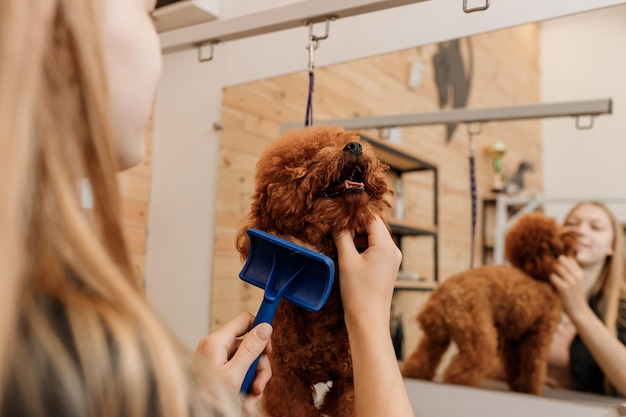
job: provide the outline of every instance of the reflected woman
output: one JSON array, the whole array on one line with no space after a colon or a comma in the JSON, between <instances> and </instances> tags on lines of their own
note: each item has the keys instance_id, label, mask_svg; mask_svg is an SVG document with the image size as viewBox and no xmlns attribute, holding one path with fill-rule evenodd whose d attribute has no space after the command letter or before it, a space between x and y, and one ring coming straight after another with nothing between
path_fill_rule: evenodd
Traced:
<instances>
[{"instance_id":1,"label":"reflected woman","mask_svg":"<svg viewBox=\"0 0 626 417\"><path fill-rule=\"evenodd\" d=\"M626 396L626 283L624 235L620 224L610 210L603 203L588 201L575 205L565 218L564 225L579 232L576 258L560 257L555 272L550 277L562 300L566 314L554 337L549 355L548 384L552 386L599 394Z\"/></svg>"}]
</instances>

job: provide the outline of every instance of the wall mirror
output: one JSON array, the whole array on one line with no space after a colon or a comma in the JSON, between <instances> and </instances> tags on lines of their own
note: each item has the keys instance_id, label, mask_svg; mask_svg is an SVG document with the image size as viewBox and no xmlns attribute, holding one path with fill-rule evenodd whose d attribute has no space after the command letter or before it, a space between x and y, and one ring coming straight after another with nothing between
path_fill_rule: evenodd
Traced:
<instances>
[{"instance_id":1,"label":"wall mirror","mask_svg":"<svg viewBox=\"0 0 626 417\"><path fill-rule=\"evenodd\" d=\"M546 212L559 218L576 199L607 199L622 221L626 223L626 194L622 179L626 177L626 164L622 163L626 150L626 117L621 106L626 100L626 60L621 53L620 39L626 36L626 6L621 5L582 14L476 35L468 38L408 49L356 61L317 68L314 102L316 120L417 112L431 112L454 107L495 107L536 103L611 98L614 105L613 114L596 118L592 130L577 129L574 119L531 120L485 123L474 140L479 207L495 197L492 188L494 177L492 148L499 142L506 144L506 153L502 158L502 173L511 176L524 161L532 163L534 169L524 174L524 193L565 196L562 201L545 206ZM418 172L403 174L403 201L402 220L426 227L436 227L439 245L435 251L431 240L411 236L403 241L404 268L413 282L397 291L394 315L404 326L403 356L412 351L419 336L414 317L436 279L442 280L469 267L471 258L471 217L468 161L468 132L464 124L453 126L439 125L393 129L371 129L362 133L390 142L438 167L438 207L436 225L433 212L433 174ZM282 124L304 119L308 81L306 71L296 73L230 87L223 90L220 165L218 186L211 312L212 326L217 326L242 309L255 311L261 296L259 290L242 284L234 278L242 265L232 243L238 222L247 214L253 183L254 166L262 149L278 135ZM487 219L478 219L477 242L473 256L474 266L484 262L480 241L483 233L488 234ZM614 401L608 398L550 391L550 395L587 401ZM439 264L437 277L432 273L435 257ZM496 383L485 388L502 389Z\"/></svg>"}]
</instances>

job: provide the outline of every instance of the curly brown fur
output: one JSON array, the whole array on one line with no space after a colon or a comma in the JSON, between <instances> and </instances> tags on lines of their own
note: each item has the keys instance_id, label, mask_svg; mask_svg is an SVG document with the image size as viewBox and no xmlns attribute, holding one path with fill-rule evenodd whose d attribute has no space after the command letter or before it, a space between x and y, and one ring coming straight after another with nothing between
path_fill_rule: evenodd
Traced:
<instances>
[{"instance_id":1,"label":"curly brown fur","mask_svg":"<svg viewBox=\"0 0 626 417\"><path fill-rule=\"evenodd\" d=\"M559 297L548 281L558 255L573 255L576 238L575 233L562 231L554 220L538 213L522 215L507 234L505 244L507 258L513 266L484 266L450 277L435 289L420 312L417 319L424 333L416 349L405 363L402 372L404 376L432 380L441 358L452 341L457 345L458 352L451 360L443 375L444 382L474 386L479 386L482 379L499 357L509 387L515 391L540 394L545 378L547 354L553 333L560 319L562 307Z\"/></svg>"},{"instance_id":2,"label":"curly brown fur","mask_svg":"<svg viewBox=\"0 0 626 417\"><path fill-rule=\"evenodd\" d=\"M371 147L360 140L356 133L341 129L321 126L289 132L263 152L257 165L255 185L250 214L240 228L237 239L237 248L245 260L250 246L244 230L253 227L275 234L323 253L336 260L336 250L330 232L348 229L358 231L354 242L363 249L367 243L358 238L358 232L363 232L367 221L390 205L387 199L391 192L387 184L387 167L376 158ZM281 301L273 323L274 329L272 339L273 351L270 357L273 375L264 392L263 407L269 416L352 416L353 409L352 365L347 334L343 319L343 310L336 278L334 287L325 306L318 313L312 313L285 301ZM332 381L332 385L319 406L314 406L314 383ZM342 192L336 186L350 179L363 183L363 190L353 189Z\"/></svg>"}]
</instances>

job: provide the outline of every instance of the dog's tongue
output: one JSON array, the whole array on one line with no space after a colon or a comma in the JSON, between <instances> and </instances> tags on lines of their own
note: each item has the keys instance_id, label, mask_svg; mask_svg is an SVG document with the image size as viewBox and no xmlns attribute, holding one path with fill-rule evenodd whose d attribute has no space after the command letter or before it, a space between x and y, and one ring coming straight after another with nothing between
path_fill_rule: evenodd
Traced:
<instances>
[{"instance_id":1,"label":"dog's tongue","mask_svg":"<svg viewBox=\"0 0 626 417\"><path fill-rule=\"evenodd\" d=\"M345 180L343 184L343 188L344 187L346 191L351 190L364 190L364 183L360 182L357 182L349 180Z\"/></svg>"},{"instance_id":2,"label":"dog's tongue","mask_svg":"<svg viewBox=\"0 0 626 417\"><path fill-rule=\"evenodd\" d=\"M331 193L342 193L346 191L353 190L364 190L364 183L360 182L357 182L349 180L345 180L345 181L337 186L327 192Z\"/></svg>"}]
</instances>

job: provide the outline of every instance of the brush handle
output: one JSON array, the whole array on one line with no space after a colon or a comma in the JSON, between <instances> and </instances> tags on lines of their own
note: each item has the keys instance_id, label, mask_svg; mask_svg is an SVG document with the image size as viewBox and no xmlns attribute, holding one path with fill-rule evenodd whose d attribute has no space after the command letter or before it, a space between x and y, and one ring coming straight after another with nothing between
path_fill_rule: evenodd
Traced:
<instances>
[{"instance_id":1,"label":"brush handle","mask_svg":"<svg viewBox=\"0 0 626 417\"><path fill-rule=\"evenodd\" d=\"M258 311L255 319L251 327L251 329L261 323L272 323L279 303L279 299L272 301L264 299ZM249 368L244 379L240 392L242 394L249 394L251 386L256 375L257 366L260 359L260 354Z\"/></svg>"}]
</instances>

